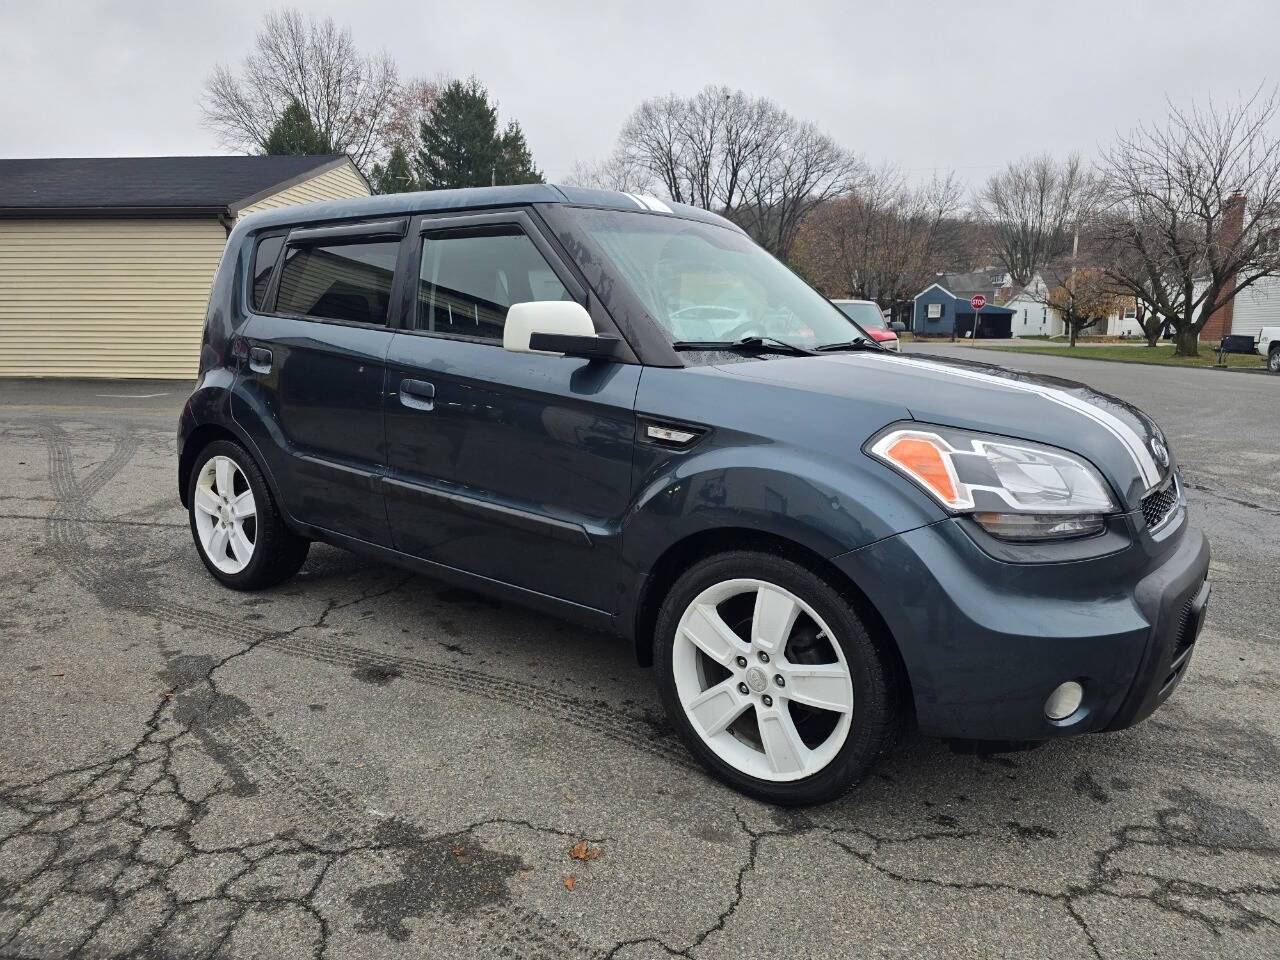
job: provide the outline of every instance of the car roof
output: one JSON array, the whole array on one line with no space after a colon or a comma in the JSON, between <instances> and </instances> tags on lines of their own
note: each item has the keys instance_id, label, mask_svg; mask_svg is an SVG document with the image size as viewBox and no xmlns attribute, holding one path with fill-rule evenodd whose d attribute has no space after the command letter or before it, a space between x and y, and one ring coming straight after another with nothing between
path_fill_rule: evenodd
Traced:
<instances>
[{"instance_id":1,"label":"car roof","mask_svg":"<svg viewBox=\"0 0 1280 960\"><path fill-rule=\"evenodd\" d=\"M251 230L381 216L386 217L445 212L462 212L534 204L565 204L648 213L712 223L742 232L733 222L710 211L678 203L637 194L549 184L524 185L450 189L349 198L272 209L255 214L244 221Z\"/></svg>"}]
</instances>

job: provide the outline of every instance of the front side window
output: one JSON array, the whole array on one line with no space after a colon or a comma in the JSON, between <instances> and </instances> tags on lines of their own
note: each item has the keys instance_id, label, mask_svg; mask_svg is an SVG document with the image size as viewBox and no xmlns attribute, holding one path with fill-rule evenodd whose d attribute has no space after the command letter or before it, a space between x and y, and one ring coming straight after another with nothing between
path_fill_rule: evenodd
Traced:
<instances>
[{"instance_id":1,"label":"front side window","mask_svg":"<svg viewBox=\"0 0 1280 960\"><path fill-rule=\"evenodd\" d=\"M289 245L280 277L276 306L278 313L383 326L386 322L399 241L354 242Z\"/></svg>"},{"instance_id":2,"label":"front side window","mask_svg":"<svg viewBox=\"0 0 1280 960\"><path fill-rule=\"evenodd\" d=\"M253 308L260 311L263 307L265 295L282 245L285 239L283 235L263 237L257 244L254 256L251 298Z\"/></svg>"},{"instance_id":3,"label":"front side window","mask_svg":"<svg viewBox=\"0 0 1280 960\"><path fill-rule=\"evenodd\" d=\"M519 302L571 299L569 293L528 236L514 224L440 232L424 235L415 329L446 335L501 342L508 307Z\"/></svg>"},{"instance_id":4,"label":"front side window","mask_svg":"<svg viewBox=\"0 0 1280 960\"><path fill-rule=\"evenodd\" d=\"M746 236L722 226L650 214L572 207L573 216L673 341L706 341L727 342L758 335L806 347L847 342L860 336L860 330L828 301Z\"/></svg>"}]
</instances>

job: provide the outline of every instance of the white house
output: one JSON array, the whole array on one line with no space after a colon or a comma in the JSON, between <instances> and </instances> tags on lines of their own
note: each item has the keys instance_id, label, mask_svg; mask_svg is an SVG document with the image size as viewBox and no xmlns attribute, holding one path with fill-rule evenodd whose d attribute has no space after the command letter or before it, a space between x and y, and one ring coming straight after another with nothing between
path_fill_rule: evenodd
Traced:
<instances>
[{"instance_id":1,"label":"white house","mask_svg":"<svg viewBox=\"0 0 1280 960\"><path fill-rule=\"evenodd\" d=\"M1231 316L1230 333L1256 336L1261 327L1266 326L1280 325L1280 277L1267 277L1255 283L1243 291L1235 298Z\"/></svg>"},{"instance_id":2,"label":"white house","mask_svg":"<svg viewBox=\"0 0 1280 960\"><path fill-rule=\"evenodd\" d=\"M1048 304L1048 287L1038 272L1025 286L1017 289L1000 305L1015 312L1012 321L1012 336L1058 336L1066 332L1060 312Z\"/></svg>"}]
</instances>

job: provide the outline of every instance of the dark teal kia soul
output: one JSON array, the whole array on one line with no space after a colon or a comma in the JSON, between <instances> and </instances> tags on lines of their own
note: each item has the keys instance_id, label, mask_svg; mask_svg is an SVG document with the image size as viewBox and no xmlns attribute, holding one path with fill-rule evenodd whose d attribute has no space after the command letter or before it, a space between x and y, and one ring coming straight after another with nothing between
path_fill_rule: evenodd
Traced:
<instances>
[{"instance_id":1,"label":"dark teal kia soul","mask_svg":"<svg viewBox=\"0 0 1280 960\"><path fill-rule=\"evenodd\" d=\"M911 358L884 351L840 311L718 215L645 196L541 185L375 197L257 213L234 228L213 285L196 387L180 418L178 481L199 555L214 577L235 590L268 587L295 574L316 539L623 635L656 676L670 719L693 754L716 776L750 795L788 805L830 800L860 778L909 720L926 733L966 741L1030 742L1130 726L1153 712L1184 676L1205 614L1209 552L1203 533L1190 526L1177 468L1158 427L1134 407L1074 383L1017 374L981 364Z\"/></svg>"}]
</instances>

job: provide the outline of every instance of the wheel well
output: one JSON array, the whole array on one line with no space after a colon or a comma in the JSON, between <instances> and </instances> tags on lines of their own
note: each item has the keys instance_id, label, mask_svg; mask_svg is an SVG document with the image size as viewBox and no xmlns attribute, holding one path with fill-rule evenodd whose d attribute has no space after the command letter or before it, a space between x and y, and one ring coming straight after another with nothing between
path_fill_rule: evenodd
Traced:
<instances>
[{"instance_id":1,"label":"wheel well","mask_svg":"<svg viewBox=\"0 0 1280 960\"><path fill-rule=\"evenodd\" d=\"M645 584L637 607L635 629L636 658L642 666L653 666L654 629L663 599L682 572L698 561L716 554L737 550L754 550L786 557L821 577L847 598L862 620L877 647L885 657L892 661L892 671L897 677L905 709L910 710L913 702L909 678L899 649L884 619L860 587L834 564L808 548L779 536L755 530L730 528L708 531L692 535L669 547L659 558Z\"/></svg>"},{"instance_id":2,"label":"wheel well","mask_svg":"<svg viewBox=\"0 0 1280 960\"><path fill-rule=\"evenodd\" d=\"M239 443L238 438L229 430L216 424L202 424L193 430L184 443L179 464L179 487L180 499L184 507L188 506L187 499L191 471L200 452L211 443L217 440L228 440Z\"/></svg>"}]
</instances>

